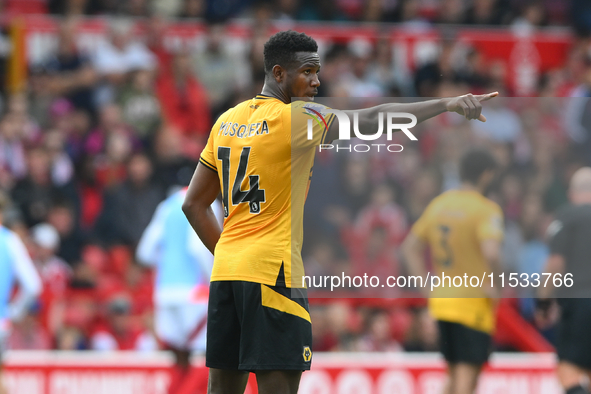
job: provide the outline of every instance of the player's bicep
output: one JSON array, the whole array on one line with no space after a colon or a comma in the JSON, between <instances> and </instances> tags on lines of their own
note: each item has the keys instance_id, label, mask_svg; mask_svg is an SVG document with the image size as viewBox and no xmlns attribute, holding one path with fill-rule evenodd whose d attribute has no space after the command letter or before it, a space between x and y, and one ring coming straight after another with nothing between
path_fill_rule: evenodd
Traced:
<instances>
[{"instance_id":1,"label":"player's bicep","mask_svg":"<svg viewBox=\"0 0 591 394\"><path fill-rule=\"evenodd\" d=\"M217 243L221 234L221 228L211 208L211 205L218 195L220 191L220 187L218 174L204 165L199 164L196 169L187 191L182 208L189 222L197 234L209 251L213 254Z\"/></svg>"}]
</instances>

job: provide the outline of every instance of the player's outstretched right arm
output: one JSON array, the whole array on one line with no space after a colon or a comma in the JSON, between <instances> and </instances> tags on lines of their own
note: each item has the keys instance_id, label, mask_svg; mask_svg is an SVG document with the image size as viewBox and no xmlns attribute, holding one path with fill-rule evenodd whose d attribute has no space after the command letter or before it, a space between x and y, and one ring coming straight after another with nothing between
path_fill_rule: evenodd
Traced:
<instances>
[{"instance_id":1,"label":"player's outstretched right arm","mask_svg":"<svg viewBox=\"0 0 591 394\"><path fill-rule=\"evenodd\" d=\"M435 99L431 100L411 103L393 103L383 104L364 109L343 111L353 119L353 113L358 113L359 125L359 131L364 134L364 129L373 134L376 128L380 113L410 113L417 117L417 123L421 122L445 112L454 112L459 114L470 120L477 119L485 123L486 119L482 112L482 102L498 96L498 92L493 92L488 94L476 95L468 94L455 97ZM327 141L338 139L339 135L339 131L338 122L333 122L329 128ZM384 116L381 121L383 121L382 130L387 130L387 120ZM402 123L409 122L406 118Z\"/></svg>"},{"instance_id":2,"label":"player's outstretched right arm","mask_svg":"<svg viewBox=\"0 0 591 394\"><path fill-rule=\"evenodd\" d=\"M199 163L188 188L182 208L189 222L205 246L214 254L215 247L221 235L221 228L211 207L211 205L220 192L220 186L217 172L210 169Z\"/></svg>"}]
</instances>

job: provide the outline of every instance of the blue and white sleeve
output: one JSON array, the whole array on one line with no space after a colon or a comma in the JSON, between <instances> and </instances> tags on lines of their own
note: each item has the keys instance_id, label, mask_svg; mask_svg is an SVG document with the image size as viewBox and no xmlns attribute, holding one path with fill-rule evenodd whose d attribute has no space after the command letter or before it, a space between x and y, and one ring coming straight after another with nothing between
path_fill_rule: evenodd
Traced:
<instances>
[{"instance_id":1,"label":"blue and white sleeve","mask_svg":"<svg viewBox=\"0 0 591 394\"><path fill-rule=\"evenodd\" d=\"M149 224L144 231L136 249L136 260L142 264L152 266L157 265L160 246L164 232L164 227L166 216L167 205L165 200L159 204Z\"/></svg>"},{"instance_id":2,"label":"blue and white sleeve","mask_svg":"<svg viewBox=\"0 0 591 394\"><path fill-rule=\"evenodd\" d=\"M15 273L15 278L19 285L19 292L14 300L9 307L9 318L14 321L20 320L25 314L29 307L41 293L42 289L42 281L22 241L17 234L11 233L8 243L8 247Z\"/></svg>"}]
</instances>

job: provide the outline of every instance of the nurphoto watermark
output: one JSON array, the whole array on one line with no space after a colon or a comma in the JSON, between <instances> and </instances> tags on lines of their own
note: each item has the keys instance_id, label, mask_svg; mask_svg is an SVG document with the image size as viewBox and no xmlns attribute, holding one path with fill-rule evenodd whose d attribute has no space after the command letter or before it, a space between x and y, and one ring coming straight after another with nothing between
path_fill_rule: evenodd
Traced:
<instances>
[{"instance_id":1,"label":"nurphoto watermark","mask_svg":"<svg viewBox=\"0 0 591 394\"><path fill-rule=\"evenodd\" d=\"M361 117L359 110L343 110L334 108L329 104L340 104L331 102L324 105L316 102L312 103L308 102L301 107L306 118L294 116L292 128L299 131L305 128L307 140L316 143L318 152L330 150L334 152L388 152L395 153L402 152L405 148L399 143L378 143L385 137L388 142L394 141L394 133L402 132L411 141L419 140L410 130L418 124L417 117L413 114L405 112L393 112L383 111L371 116L371 120ZM339 143L333 143L332 140L339 140ZM327 134L332 138L324 138Z\"/></svg>"},{"instance_id":2,"label":"nurphoto watermark","mask_svg":"<svg viewBox=\"0 0 591 394\"><path fill-rule=\"evenodd\" d=\"M392 135L394 131L401 131L411 140L416 141L417 138L409 129L417 125L417 119L415 115L409 113L391 112L378 112L378 130L374 133L362 133L359 128L359 115L357 111L353 113L353 128L348 115L343 111L332 109L326 109L324 114L334 114L339 127L338 140L352 140L351 129L353 129L354 136L359 139L365 141L374 141L382 137L384 133L384 114L386 119L386 137L388 141L392 141ZM319 144L319 151L334 149L337 153L341 150L352 152L368 152L373 149L379 152L381 148L391 152L399 152L403 151L403 146L399 144L368 144L360 143L358 144L341 145L331 144ZM308 119L307 126L307 136L308 140L314 140L314 127L312 119ZM394 123L394 119L400 119L402 118L410 119L410 123ZM323 118L322 113L305 107L319 117Z\"/></svg>"}]
</instances>

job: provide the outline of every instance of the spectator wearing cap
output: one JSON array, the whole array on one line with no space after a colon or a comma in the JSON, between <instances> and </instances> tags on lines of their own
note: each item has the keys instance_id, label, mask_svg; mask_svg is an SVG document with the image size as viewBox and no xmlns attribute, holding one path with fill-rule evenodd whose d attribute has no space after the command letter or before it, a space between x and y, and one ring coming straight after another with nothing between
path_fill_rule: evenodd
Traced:
<instances>
[{"instance_id":1,"label":"spectator wearing cap","mask_svg":"<svg viewBox=\"0 0 591 394\"><path fill-rule=\"evenodd\" d=\"M40 298L41 304L41 318L43 325L49 329L49 332L53 334L62 328L63 317L65 306L65 300L68 284L72 276L72 271L69 265L62 259L56 255L60 245L60 238L56 229L51 225L47 223L41 223L31 228L31 235L33 246L33 261L39 273L43 283L43 291Z\"/></svg>"}]
</instances>

